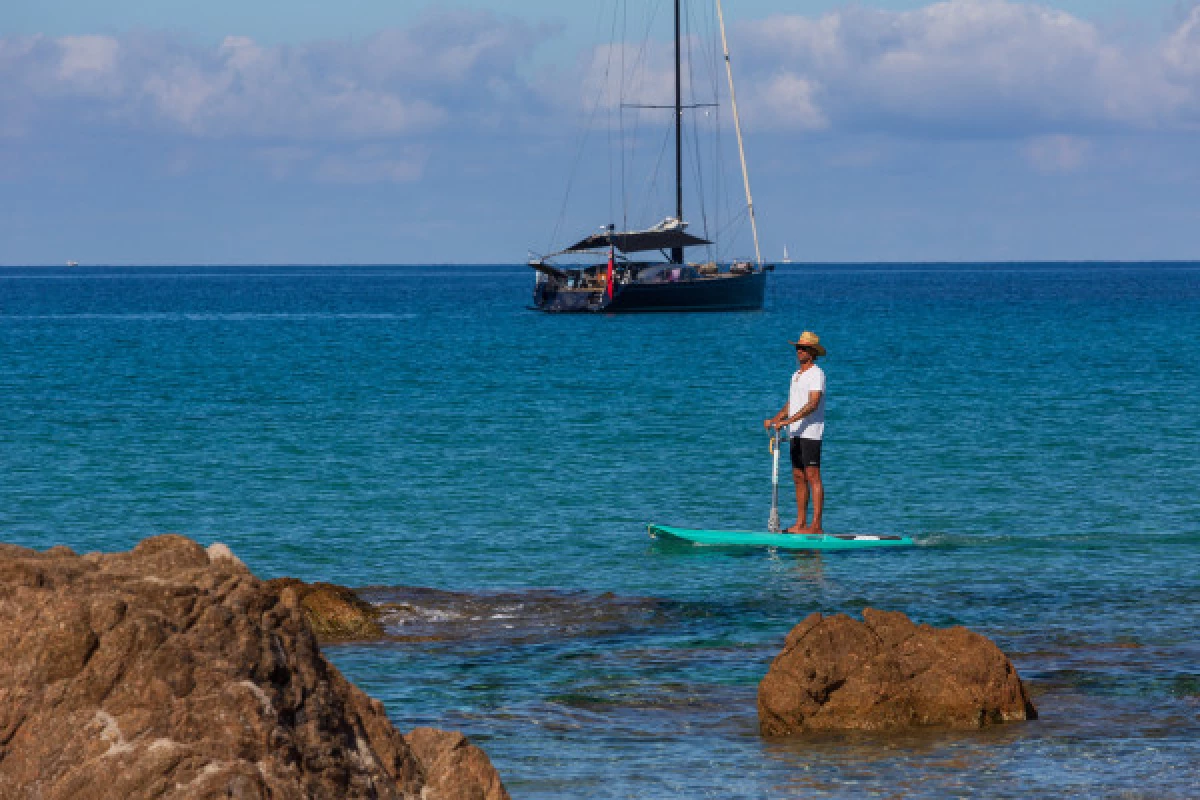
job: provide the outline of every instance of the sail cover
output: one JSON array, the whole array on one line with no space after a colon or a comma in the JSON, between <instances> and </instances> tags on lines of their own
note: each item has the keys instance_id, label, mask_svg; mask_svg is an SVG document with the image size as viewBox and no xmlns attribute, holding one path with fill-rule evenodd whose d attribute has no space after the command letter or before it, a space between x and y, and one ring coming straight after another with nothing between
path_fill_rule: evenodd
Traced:
<instances>
[{"instance_id":1,"label":"sail cover","mask_svg":"<svg viewBox=\"0 0 1200 800\"><path fill-rule=\"evenodd\" d=\"M680 227L665 229L658 228L642 231L620 232L605 232L589 236L565 249L563 253L605 249L611 245L624 253L628 253L669 249L712 244L709 240L689 234Z\"/></svg>"}]
</instances>

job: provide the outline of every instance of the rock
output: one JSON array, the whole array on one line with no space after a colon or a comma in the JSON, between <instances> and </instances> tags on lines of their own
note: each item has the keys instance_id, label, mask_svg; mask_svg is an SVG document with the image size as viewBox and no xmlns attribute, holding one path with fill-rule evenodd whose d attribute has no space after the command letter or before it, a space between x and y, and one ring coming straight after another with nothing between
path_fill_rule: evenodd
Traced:
<instances>
[{"instance_id":1,"label":"rock","mask_svg":"<svg viewBox=\"0 0 1200 800\"><path fill-rule=\"evenodd\" d=\"M245 565L236 557L228 546L222 543L212 543L206 550L208 556L210 561L227 560L244 567Z\"/></svg>"},{"instance_id":2,"label":"rock","mask_svg":"<svg viewBox=\"0 0 1200 800\"><path fill-rule=\"evenodd\" d=\"M883 731L925 726L973 729L1008 721L1036 719L1037 714L1012 664L990 639L962 627L941 629L915 624L902 613L865 609L862 623L848 616L812 614L789 633L783 650L774 660L758 688L758 713L762 735L777 736L807 731L863 730Z\"/></svg>"},{"instance_id":3,"label":"rock","mask_svg":"<svg viewBox=\"0 0 1200 800\"><path fill-rule=\"evenodd\" d=\"M490 761L483 751L469 742L461 733L444 731L431 728L416 728L404 738L420 761L425 771L427 800L507 800L508 795Z\"/></svg>"},{"instance_id":4,"label":"rock","mask_svg":"<svg viewBox=\"0 0 1200 800\"><path fill-rule=\"evenodd\" d=\"M320 582L311 584L292 578L279 578L268 582L268 587L278 592L289 589L294 592L316 634L322 641L341 641L374 639L383 637L385 632L380 622L381 611L346 587Z\"/></svg>"},{"instance_id":5,"label":"rock","mask_svg":"<svg viewBox=\"0 0 1200 800\"><path fill-rule=\"evenodd\" d=\"M429 770L388 719L382 706L349 683L323 656L296 592L270 589L234 558L212 557L201 546L179 535L148 538L128 553L76 555L62 547L44 553L0 544L0 797L76 800L140 798L430 798L447 786L498 787L499 794L460 795L503 798L503 788L483 753L457 758L435 757ZM458 778L443 774L443 762L463 771Z\"/></svg>"}]
</instances>

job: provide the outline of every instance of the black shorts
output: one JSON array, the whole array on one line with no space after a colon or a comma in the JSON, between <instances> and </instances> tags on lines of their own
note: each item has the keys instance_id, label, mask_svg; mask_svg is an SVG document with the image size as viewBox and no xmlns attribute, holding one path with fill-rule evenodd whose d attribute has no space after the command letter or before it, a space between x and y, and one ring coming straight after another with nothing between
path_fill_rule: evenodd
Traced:
<instances>
[{"instance_id":1,"label":"black shorts","mask_svg":"<svg viewBox=\"0 0 1200 800\"><path fill-rule=\"evenodd\" d=\"M807 467L820 467L822 441L818 439L791 438L789 444L791 463L794 469L803 469Z\"/></svg>"}]
</instances>

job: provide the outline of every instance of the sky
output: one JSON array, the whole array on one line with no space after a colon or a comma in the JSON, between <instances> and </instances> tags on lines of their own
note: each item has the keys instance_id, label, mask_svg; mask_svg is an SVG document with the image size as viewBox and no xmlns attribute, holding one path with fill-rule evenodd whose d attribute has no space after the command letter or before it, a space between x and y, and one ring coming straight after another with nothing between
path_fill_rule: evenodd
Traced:
<instances>
[{"instance_id":1,"label":"sky","mask_svg":"<svg viewBox=\"0 0 1200 800\"><path fill-rule=\"evenodd\" d=\"M669 100L669 1L641 0L614 16L615 3L477 0L436 4L395 0L107 0L7 0L0 5L0 264L300 264L513 263L562 247L605 224L650 225L673 212L661 157L669 116L620 106ZM804 262L1200 259L1200 3L1182 0L858 0L723 0L763 256ZM713 146L688 139L686 216L693 227L722 233L722 257L752 256L729 113L704 107L688 113L689 131L721 134ZM712 10L699 2L688 16L694 85L724 100L723 75L711 49ZM693 172L710 155L722 157L720 170Z\"/></svg>"}]
</instances>

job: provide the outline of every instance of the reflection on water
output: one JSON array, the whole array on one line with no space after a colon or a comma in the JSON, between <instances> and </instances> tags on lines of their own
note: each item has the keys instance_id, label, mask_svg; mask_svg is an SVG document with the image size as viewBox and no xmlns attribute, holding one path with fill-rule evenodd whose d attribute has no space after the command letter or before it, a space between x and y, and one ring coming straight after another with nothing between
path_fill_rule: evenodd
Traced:
<instances>
[{"instance_id":1,"label":"reflection on water","mask_svg":"<svg viewBox=\"0 0 1200 800\"><path fill-rule=\"evenodd\" d=\"M695 560L696 569L704 569L706 562L719 561L727 562L731 559L748 559L759 561L765 557L772 573L781 578L795 581L800 584L808 583L819 587L824 585L824 554L819 551L789 550L773 548L715 545L701 545L670 537L659 537L652 541L651 550L662 555ZM858 554L839 553L836 557L853 557Z\"/></svg>"}]
</instances>

